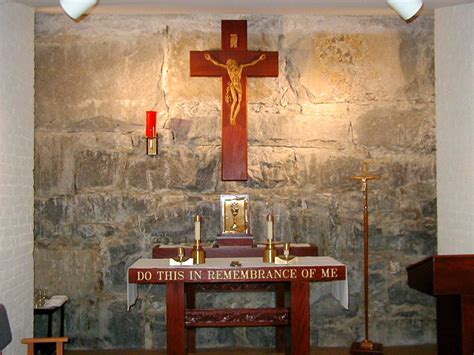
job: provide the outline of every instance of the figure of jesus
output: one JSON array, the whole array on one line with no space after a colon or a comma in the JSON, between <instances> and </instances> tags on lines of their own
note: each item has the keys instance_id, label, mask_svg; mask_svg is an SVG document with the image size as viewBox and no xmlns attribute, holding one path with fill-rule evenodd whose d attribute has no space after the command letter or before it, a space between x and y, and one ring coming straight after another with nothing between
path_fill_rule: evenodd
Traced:
<instances>
[{"instance_id":1,"label":"figure of jesus","mask_svg":"<svg viewBox=\"0 0 474 355\"><path fill-rule=\"evenodd\" d=\"M238 64L235 59L228 58L225 64L219 62L214 60L208 53L204 54L205 59L209 61L213 64L217 66L222 67L226 69L230 80L226 89L226 94L225 96L226 102L231 104L230 115L230 125L236 125L236 119L240 111L240 107L242 99L242 90L241 77L243 68L252 66L265 59L266 58L265 54L260 55L260 57L251 62L244 64Z\"/></svg>"}]
</instances>

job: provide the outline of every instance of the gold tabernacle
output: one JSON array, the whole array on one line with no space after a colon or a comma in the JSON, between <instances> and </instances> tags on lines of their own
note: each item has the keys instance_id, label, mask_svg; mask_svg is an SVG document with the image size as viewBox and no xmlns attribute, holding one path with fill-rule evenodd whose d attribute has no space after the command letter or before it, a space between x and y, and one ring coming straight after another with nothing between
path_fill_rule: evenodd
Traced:
<instances>
[{"instance_id":1,"label":"gold tabernacle","mask_svg":"<svg viewBox=\"0 0 474 355\"><path fill-rule=\"evenodd\" d=\"M249 234L249 199L248 195L221 195L222 223L222 234Z\"/></svg>"}]
</instances>

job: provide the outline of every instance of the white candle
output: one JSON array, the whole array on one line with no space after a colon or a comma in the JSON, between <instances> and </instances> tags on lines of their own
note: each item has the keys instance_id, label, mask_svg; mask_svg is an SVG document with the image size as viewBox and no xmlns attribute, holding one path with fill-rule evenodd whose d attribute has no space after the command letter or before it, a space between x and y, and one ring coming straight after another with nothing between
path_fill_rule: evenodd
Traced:
<instances>
[{"instance_id":1,"label":"white candle","mask_svg":"<svg viewBox=\"0 0 474 355\"><path fill-rule=\"evenodd\" d=\"M269 240L273 240L273 216L272 214L268 214L267 217L267 239Z\"/></svg>"},{"instance_id":2,"label":"white candle","mask_svg":"<svg viewBox=\"0 0 474 355\"><path fill-rule=\"evenodd\" d=\"M195 220L195 239L196 241L200 241L201 239L200 232L200 225L201 217L198 215L196 215Z\"/></svg>"},{"instance_id":3,"label":"white candle","mask_svg":"<svg viewBox=\"0 0 474 355\"><path fill-rule=\"evenodd\" d=\"M284 246L284 256L287 257L289 256L290 246L290 244L289 243L285 243Z\"/></svg>"}]
</instances>

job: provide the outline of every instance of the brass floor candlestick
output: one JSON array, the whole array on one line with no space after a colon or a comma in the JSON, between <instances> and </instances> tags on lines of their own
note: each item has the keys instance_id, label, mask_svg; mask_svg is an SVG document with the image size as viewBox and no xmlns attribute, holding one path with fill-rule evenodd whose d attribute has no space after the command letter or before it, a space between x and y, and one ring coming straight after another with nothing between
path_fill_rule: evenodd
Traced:
<instances>
[{"instance_id":1,"label":"brass floor candlestick","mask_svg":"<svg viewBox=\"0 0 474 355\"><path fill-rule=\"evenodd\" d=\"M363 169L363 174L360 176L353 176L352 179L362 181L362 191L364 194L364 283L365 317L365 339L361 342L356 342L352 344L350 354L383 354L383 345L381 344L375 343L369 340L369 333L368 300L369 290L368 286L369 270L368 249L369 233L369 229L368 194L368 180L379 180L381 176L369 175L368 172L368 164L364 162Z\"/></svg>"}]
</instances>

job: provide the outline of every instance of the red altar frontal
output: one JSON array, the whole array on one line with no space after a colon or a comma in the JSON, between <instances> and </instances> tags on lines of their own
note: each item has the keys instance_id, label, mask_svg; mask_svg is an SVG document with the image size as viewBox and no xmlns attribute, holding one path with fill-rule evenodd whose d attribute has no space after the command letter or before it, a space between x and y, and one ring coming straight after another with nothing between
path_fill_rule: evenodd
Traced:
<instances>
[{"instance_id":1,"label":"red altar frontal","mask_svg":"<svg viewBox=\"0 0 474 355\"><path fill-rule=\"evenodd\" d=\"M135 303L138 296L137 284L167 284L167 354L186 354L186 327L244 326L291 326L291 349L287 349L290 354L310 354L310 282L331 282L332 293L344 308L348 307L347 267L331 257L299 257L298 264L286 265L277 265L263 262L261 258L253 257L251 258L239 258L240 267L229 266L234 258L209 258L203 265L170 266L167 259L140 259L128 268L127 300L128 310ZM225 283L239 285L264 283L280 287L288 286L291 298L288 308L280 304L270 308L216 309L197 310L187 307L185 289L190 285L217 285Z\"/></svg>"}]
</instances>

